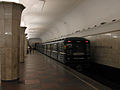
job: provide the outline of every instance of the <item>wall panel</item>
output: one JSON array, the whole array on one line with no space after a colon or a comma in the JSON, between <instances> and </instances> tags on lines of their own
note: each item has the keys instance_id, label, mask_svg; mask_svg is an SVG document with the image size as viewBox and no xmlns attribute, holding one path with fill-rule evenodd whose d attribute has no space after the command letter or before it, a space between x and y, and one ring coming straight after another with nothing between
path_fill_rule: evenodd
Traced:
<instances>
[{"instance_id":1,"label":"wall panel","mask_svg":"<svg viewBox=\"0 0 120 90\"><path fill-rule=\"evenodd\" d=\"M91 41L91 56L93 61L100 64L111 66L116 68L120 68L120 31L113 31L115 32L110 32L97 35L86 36L88 37L85 37Z\"/></svg>"}]
</instances>

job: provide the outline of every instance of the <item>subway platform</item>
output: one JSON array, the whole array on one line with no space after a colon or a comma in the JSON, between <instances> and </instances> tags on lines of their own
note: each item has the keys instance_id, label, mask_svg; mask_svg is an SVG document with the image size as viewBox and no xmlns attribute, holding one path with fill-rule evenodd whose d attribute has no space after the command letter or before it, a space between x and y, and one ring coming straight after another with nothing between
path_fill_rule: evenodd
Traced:
<instances>
[{"instance_id":1,"label":"subway platform","mask_svg":"<svg viewBox=\"0 0 120 90\"><path fill-rule=\"evenodd\" d=\"M25 63L21 63L20 66L20 79L18 81L12 82L2 82L0 87L2 88L0 90L111 90L110 88L103 85L87 77L80 73L79 73L72 69L44 55L36 51L33 55L33 53L26 56L25 61Z\"/></svg>"}]
</instances>

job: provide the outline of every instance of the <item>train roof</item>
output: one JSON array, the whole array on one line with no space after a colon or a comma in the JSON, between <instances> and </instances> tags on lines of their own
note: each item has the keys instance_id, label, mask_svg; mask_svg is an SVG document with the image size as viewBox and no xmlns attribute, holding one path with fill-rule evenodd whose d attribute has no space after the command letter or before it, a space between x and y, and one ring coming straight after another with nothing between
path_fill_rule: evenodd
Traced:
<instances>
[{"instance_id":1,"label":"train roof","mask_svg":"<svg viewBox=\"0 0 120 90\"><path fill-rule=\"evenodd\" d=\"M72 39L70 40L75 39L77 39L88 40L82 37L68 37L64 39Z\"/></svg>"},{"instance_id":2,"label":"train roof","mask_svg":"<svg viewBox=\"0 0 120 90\"><path fill-rule=\"evenodd\" d=\"M69 40L67 39L72 40L78 39L81 40L89 40L82 37L66 37L68 38L64 38L53 41L45 42L47 44L52 43L56 43L63 40Z\"/></svg>"}]
</instances>

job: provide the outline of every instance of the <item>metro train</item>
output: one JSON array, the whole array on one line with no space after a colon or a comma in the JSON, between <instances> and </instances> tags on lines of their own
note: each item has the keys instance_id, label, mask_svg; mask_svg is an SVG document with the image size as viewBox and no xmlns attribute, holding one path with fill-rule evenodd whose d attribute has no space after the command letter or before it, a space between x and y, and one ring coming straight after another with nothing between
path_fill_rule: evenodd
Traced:
<instances>
[{"instance_id":1,"label":"metro train","mask_svg":"<svg viewBox=\"0 0 120 90\"><path fill-rule=\"evenodd\" d=\"M76 67L81 66L79 67L83 66L82 67L84 66L85 67L89 65L90 61L90 41L84 38L80 37L70 37L66 38L54 41L43 43L37 45L37 50L42 53L58 61L67 65L71 65Z\"/></svg>"}]
</instances>

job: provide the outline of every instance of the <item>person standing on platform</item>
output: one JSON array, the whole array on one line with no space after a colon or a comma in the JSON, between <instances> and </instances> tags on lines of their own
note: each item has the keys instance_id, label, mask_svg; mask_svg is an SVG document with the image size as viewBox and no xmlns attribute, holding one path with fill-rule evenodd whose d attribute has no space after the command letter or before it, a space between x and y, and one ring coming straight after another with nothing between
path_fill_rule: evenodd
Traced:
<instances>
[{"instance_id":1,"label":"person standing on platform","mask_svg":"<svg viewBox=\"0 0 120 90\"><path fill-rule=\"evenodd\" d=\"M31 55L32 48L33 47L29 46L29 51Z\"/></svg>"}]
</instances>

